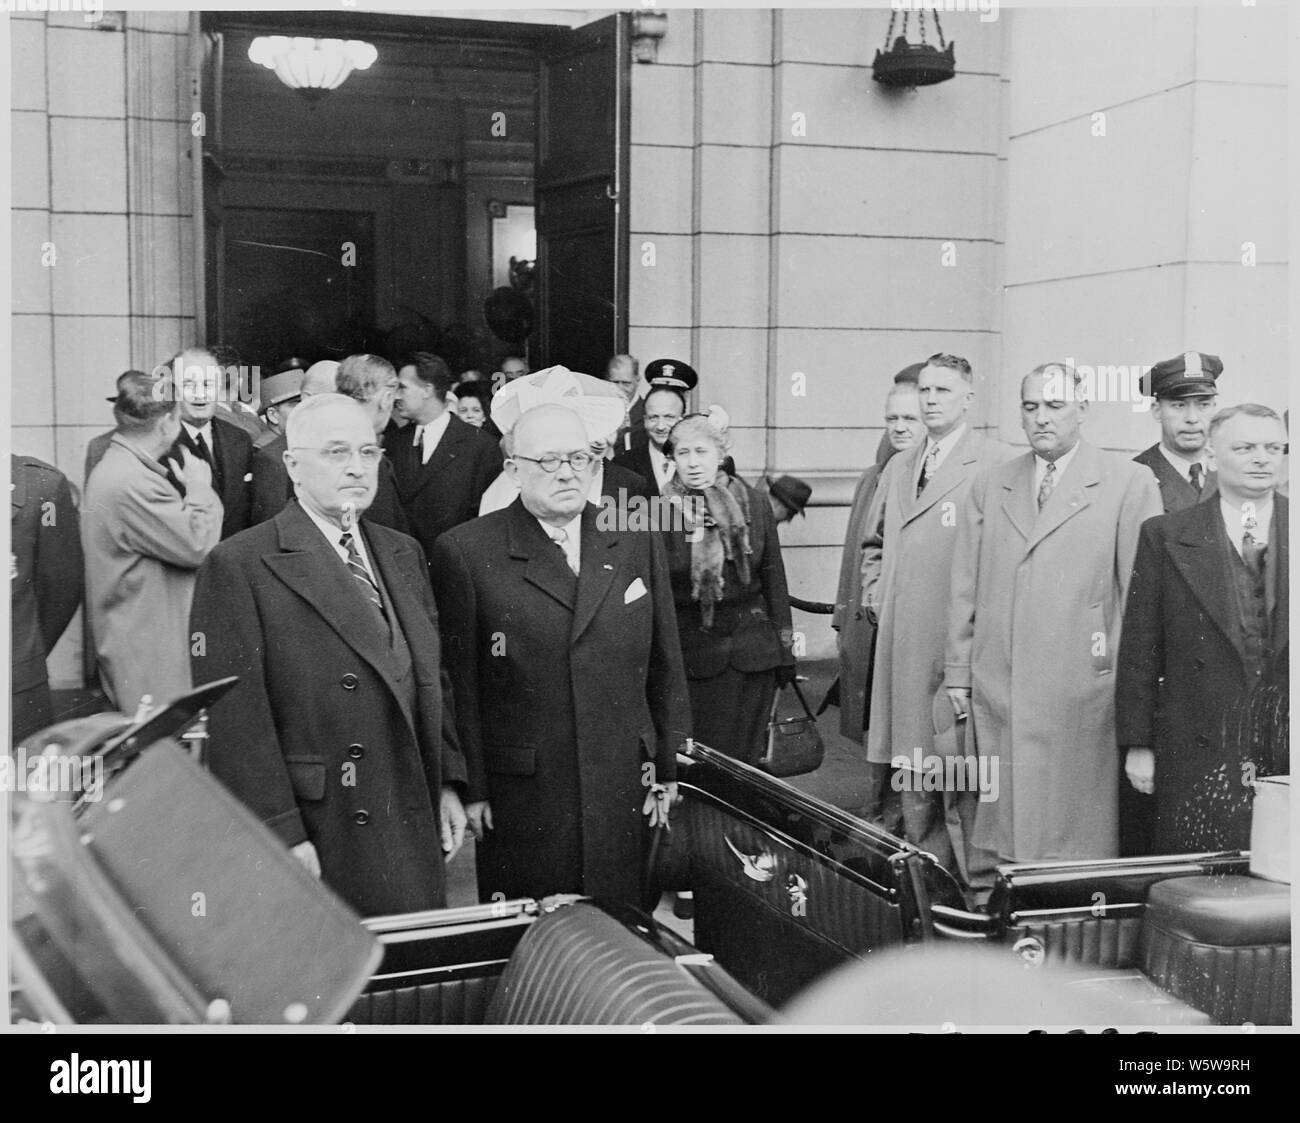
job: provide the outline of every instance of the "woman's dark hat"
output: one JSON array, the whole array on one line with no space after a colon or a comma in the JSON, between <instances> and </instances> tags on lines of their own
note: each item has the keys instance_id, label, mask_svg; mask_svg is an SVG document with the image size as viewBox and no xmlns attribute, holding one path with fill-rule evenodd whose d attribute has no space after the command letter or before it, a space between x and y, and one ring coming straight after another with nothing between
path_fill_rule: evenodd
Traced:
<instances>
[{"instance_id":1,"label":"woman's dark hat","mask_svg":"<svg viewBox=\"0 0 1300 1123\"><path fill-rule=\"evenodd\" d=\"M786 475L769 482L769 492L789 509L799 515L803 515L812 493L811 487L801 479Z\"/></svg>"}]
</instances>

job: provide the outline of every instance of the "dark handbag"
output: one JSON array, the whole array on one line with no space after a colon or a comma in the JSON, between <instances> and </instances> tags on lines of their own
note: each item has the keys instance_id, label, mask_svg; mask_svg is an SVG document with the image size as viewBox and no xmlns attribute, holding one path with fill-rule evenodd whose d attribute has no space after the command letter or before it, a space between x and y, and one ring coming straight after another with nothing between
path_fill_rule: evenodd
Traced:
<instances>
[{"instance_id":1,"label":"dark handbag","mask_svg":"<svg viewBox=\"0 0 1300 1123\"><path fill-rule=\"evenodd\" d=\"M824 758L824 745L814 717L797 682L793 680L790 685L802 708L804 715L781 719L777 717L782 691L775 692L769 722L766 748L756 763L759 768L776 777L796 776L814 771L821 766Z\"/></svg>"}]
</instances>

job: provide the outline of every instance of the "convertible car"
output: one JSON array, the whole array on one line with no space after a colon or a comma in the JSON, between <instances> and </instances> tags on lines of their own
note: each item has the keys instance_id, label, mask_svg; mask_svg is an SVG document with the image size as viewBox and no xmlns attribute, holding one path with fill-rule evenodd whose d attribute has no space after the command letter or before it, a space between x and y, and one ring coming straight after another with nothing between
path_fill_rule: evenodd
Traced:
<instances>
[{"instance_id":1,"label":"convertible car","mask_svg":"<svg viewBox=\"0 0 1300 1123\"><path fill-rule=\"evenodd\" d=\"M826 980L886 973L921 1000L952 986L944 971L1003 981L1014 964L1013 989L1048 995L1056 1024L1139 1026L1290 1023L1290 886L1251 876L1247 852L1004 866L986 912L969 911L956 884L929 854L785 783L697 744L686 755L672 827L652 848L647 905L663 890L692 888L696 898L692 944L642 912L575 897L525 900L359 920L206 773L181 741L196 715L229 685L214 683L139 725L112 714L62 723L35 740L49 762L83 761L92 784L77 792L48 782L13 799L11 943L14 1019L71 1023L508 1025L581 1024L654 1027L780 1023L795 1009L800 1020L818 1020L796 997ZM833 1020L869 1024L915 1023L914 1010L876 997L868 986L858 1007L834 1009ZM975 1019L996 1025L998 1009L977 1007Z\"/></svg>"}]
</instances>

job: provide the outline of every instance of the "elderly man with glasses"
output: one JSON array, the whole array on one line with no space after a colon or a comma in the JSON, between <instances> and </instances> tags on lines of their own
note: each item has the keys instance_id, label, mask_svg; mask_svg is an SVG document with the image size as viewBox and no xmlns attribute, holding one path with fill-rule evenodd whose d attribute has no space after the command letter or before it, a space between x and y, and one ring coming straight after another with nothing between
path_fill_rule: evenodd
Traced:
<instances>
[{"instance_id":1,"label":"elderly man with glasses","mask_svg":"<svg viewBox=\"0 0 1300 1123\"><path fill-rule=\"evenodd\" d=\"M602 526L600 508L588 502L594 464L587 428L578 413L564 404L546 403L524 410L513 425L506 469L520 488L511 504L446 532L435 544L431 567L455 698L457 729L468 763L468 812L475 835L479 894L483 900L573 892L639 905L647 824L666 814L675 778L675 753L689 732L689 703L665 556L658 534Z\"/></svg>"},{"instance_id":2,"label":"elderly man with glasses","mask_svg":"<svg viewBox=\"0 0 1300 1123\"><path fill-rule=\"evenodd\" d=\"M457 788L467 776L445 709L437 619L423 554L415 540L368 519L382 454L370 416L357 402L337 394L319 394L304 401L289 417L285 458L296 496L276 517L230 540L211 555L199 573L190 624L193 678L198 684L234 674L241 680L210 712L208 759L213 773L266 823L303 862L364 916L442 907L445 903L444 860L460 847L466 822Z\"/></svg>"}]
</instances>

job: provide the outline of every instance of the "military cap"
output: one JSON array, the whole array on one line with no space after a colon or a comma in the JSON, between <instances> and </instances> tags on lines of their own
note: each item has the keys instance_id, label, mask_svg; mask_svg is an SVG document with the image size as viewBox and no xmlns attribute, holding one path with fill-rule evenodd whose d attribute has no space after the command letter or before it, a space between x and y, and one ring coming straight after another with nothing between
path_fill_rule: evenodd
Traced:
<instances>
[{"instance_id":1,"label":"military cap","mask_svg":"<svg viewBox=\"0 0 1300 1123\"><path fill-rule=\"evenodd\" d=\"M1158 362L1142 377L1141 388L1144 395L1158 398L1178 398L1196 395L1213 395L1217 393L1216 380L1224 368L1219 356L1193 351L1189 351L1176 357Z\"/></svg>"},{"instance_id":2,"label":"military cap","mask_svg":"<svg viewBox=\"0 0 1300 1123\"><path fill-rule=\"evenodd\" d=\"M653 388L664 388L687 392L695 388L699 380L697 372L689 365L679 360L671 359L656 359L647 365L644 372L645 379Z\"/></svg>"}]
</instances>

